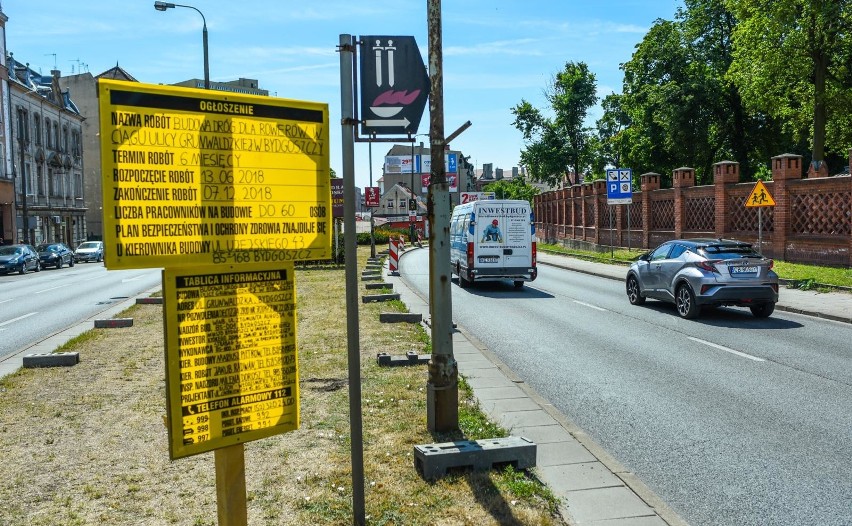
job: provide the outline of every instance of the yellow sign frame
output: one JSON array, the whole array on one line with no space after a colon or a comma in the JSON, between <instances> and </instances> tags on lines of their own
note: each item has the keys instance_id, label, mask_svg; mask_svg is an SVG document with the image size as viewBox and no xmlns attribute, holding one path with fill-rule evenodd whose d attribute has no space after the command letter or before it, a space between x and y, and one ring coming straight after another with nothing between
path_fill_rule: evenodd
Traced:
<instances>
[{"instance_id":1,"label":"yellow sign frame","mask_svg":"<svg viewBox=\"0 0 852 526\"><path fill-rule=\"evenodd\" d=\"M331 253L332 221L329 152L328 104L232 93L100 79L98 83L100 120L105 256L105 265L111 269L149 268L330 259Z\"/></svg>"},{"instance_id":2,"label":"yellow sign frame","mask_svg":"<svg viewBox=\"0 0 852 526\"><path fill-rule=\"evenodd\" d=\"M762 181L758 180L753 189L746 200L745 205L747 207L766 207L775 206L776 204L772 196Z\"/></svg>"},{"instance_id":3,"label":"yellow sign frame","mask_svg":"<svg viewBox=\"0 0 852 526\"><path fill-rule=\"evenodd\" d=\"M173 460L298 429L300 425L300 406L295 277L293 262L275 264L251 265L210 265L193 269L167 268L163 272L167 417L170 456Z\"/></svg>"}]
</instances>

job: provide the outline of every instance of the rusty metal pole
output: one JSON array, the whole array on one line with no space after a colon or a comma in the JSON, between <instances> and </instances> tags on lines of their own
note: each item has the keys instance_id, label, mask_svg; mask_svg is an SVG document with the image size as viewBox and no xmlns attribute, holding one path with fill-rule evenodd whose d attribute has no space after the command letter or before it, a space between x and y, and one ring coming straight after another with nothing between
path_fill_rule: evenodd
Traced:
<instances>
[{"instance_id":1,"label":"rusty metal pole","mask_svg":"<svg viewBox=\"0 0 852 526\"><path fill-rule=\"evenodd\" d=\"M449 189L446 176L443 96L441 0L427 0L429 50L428 55L428 66L431 89L429 100L430 117L431 177L428 199L428 213L431 226L429 238L430 296L429 306L431 321L432 354L428 367L427 394L427 429L432 432L449 432L458 429L458 366L453 354L452 337L452 314L449 236L450 210Z\"/></svg>"}]
</instances>

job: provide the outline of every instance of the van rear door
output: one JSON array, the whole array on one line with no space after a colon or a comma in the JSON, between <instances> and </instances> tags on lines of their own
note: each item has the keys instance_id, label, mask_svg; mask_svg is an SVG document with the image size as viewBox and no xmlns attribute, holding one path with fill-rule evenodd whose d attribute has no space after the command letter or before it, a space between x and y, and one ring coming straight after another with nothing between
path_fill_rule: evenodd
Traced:
<instances>
[{"instance_id":1,"label":"van rear door","mask_svg":"<svg viewBox=\"0 0 852 526\"><path fill-rule=\"evenodd\" d=\"M522 267L527 268L532 265L530 211L529 204L523 201L510 201L506 202L494 201L482 201L478 207L479 215L476 219L477 253L475 264L481 268L500 268L509 269Z\"/></svg>"}]
</instances>

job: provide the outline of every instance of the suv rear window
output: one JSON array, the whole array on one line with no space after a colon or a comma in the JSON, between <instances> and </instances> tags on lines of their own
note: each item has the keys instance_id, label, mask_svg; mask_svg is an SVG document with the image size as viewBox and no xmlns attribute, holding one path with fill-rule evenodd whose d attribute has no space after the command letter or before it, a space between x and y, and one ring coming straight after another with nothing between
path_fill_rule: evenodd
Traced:
<instances>
[{"instance_id":1,"label":"suv rear window","mask_svg":"<svg viewBox=\"0 0 852 526\"><path fill-rule=\"evenodd\" d=\"M699 250L703 255L709 259L719 259L724 260L742 258L761 258L762 256L755 251L750 245L712 245L703 247Z\"/></svg>"}]
</instances>

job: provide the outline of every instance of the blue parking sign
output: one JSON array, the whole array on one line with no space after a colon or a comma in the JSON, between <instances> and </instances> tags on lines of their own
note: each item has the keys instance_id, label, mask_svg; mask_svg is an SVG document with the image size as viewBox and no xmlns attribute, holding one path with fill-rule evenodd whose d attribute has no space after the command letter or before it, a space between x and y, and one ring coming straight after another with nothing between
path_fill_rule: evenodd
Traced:
<instances>
[{"instance_id":1,"label":"blue parking sign","mask_svg":"<svg viewBox=\"0 0 852 526\"><path fill-rule=\"evenodd\" d=\"M608 204L628 204L632 203L632 169L608 169L606 172L606 180Z\"/></svg>"}]
</instances>

